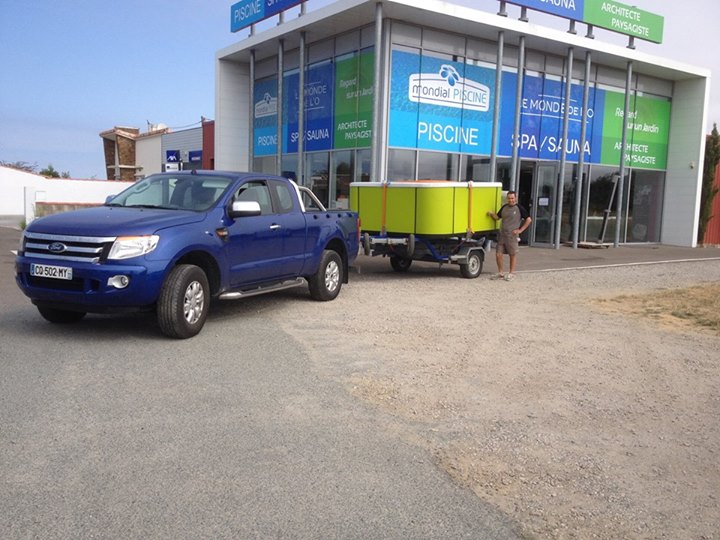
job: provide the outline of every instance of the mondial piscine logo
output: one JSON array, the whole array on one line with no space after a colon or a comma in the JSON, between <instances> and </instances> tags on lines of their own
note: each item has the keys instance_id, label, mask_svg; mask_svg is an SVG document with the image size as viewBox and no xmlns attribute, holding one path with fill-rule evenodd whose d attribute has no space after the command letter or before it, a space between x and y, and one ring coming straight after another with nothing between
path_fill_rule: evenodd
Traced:
<instances>
[{"instance_id":1,"label":"mondial piscine logo","mask_svg":"<svg viewBox=\"0 0 720 540\"><path fill-rule=\"evenodd\" d=\"M276 115L277 113L277 98L272 96L268 93L265 93L262 99L255 103L255 118L259 118Z\"/></svg>"},{"instance_id":2,"label":"mondial piscine logo","mask_svg":"<svg viewBox=\"0 0 720 540\"><path fill-rule=\"evenodd\" d=\"M475 81L463 78L453 66L446 64L442 64L438 73L415 73L410 75L408 80L409 88L408 94L410 101L427 104L486 112L489 110L490 98L490 89L486 86Z\"/></svg>"}]
</instances>

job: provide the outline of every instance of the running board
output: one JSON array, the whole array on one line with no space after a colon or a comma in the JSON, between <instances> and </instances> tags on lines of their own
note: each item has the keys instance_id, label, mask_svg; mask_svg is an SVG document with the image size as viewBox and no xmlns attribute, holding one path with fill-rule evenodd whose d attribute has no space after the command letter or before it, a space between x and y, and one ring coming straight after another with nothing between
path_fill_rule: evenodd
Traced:
<instances>
[{"instance_id":1,"label":"running board","mask_svg":"<svg viewBox=\"0 0 720 540\"><path fill-rule=\"evenodd\" d=\"M305 284L307 282L302 278L295 278L297 279L284 281L279 283L267 286L263 286L253 289L241 291L233 291L220 294L218 298L221 300L232 300L249 297L266 293L297 287Z\"/></svg>"}]
</instances>

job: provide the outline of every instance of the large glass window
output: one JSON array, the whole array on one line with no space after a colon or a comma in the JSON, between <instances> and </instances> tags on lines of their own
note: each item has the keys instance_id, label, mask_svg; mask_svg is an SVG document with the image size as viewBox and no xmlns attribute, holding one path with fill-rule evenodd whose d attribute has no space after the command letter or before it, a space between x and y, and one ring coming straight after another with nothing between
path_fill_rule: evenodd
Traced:
<instances>
[{"instance_id":1,"label":"large glass window","mask_svg":"<svg viewBox=\"0 0 720 540\"><path fill-rule=\"evenodd\" d=\"M578 175L578 169L577 164L566 163L563 185L562 202L561 227L560 242L566 242L571 241L574 222L575 204Z\"/></svg>"},{"instance_id":2,"label":"large glass window","mask_svg":"<svg viewBox=\"0 0 720 540\"><path fill-rule=\"evenodd\" d=\"M315 153L310 153L305 156L305 170L304 185L308 186L325 206L329 206L329 152L317 152Z\"/></svg>"},{"instance_id":3,"label":"large glass window","mask_svg":"<svg viewBox=\"0 0 720 540\"><path fill-rule=\"evenodd\" d=\"M512 160L507 158L499 158L496 163L496 181L502 183L502 188L505 192L510 189L511 180Z\"/></svg>"},{"instance_id":4,"label":"large glass window","mask_svg":"<svg viewBox=\"0 0 720 540\"><path fill-rule=\"evenodd\" d=\"M353 150L338 151L333 153L333 166L334 176L332 180L330 194L330 208L336 208L347 209L349 206L349 194L350 190L349 185L353 180L354 165Z\"/></svg>"},{"instance_id":5,"label":"large glass window","mask_svg":"<svg viewBox=\"0 0 720 540\"><path fill-rule=\"evenodd\" d=\"M369 149L362 149L357 151L356 158L356 164L355 181L369 181L372 167L372 151Z\"/></svg>"},{"instance_id":6,"label":"large glass window","mask_svg":"<svg viewBox=\"0 0 720 540\"><path fill-rule=\"evenodd\" d=\"M297 170L298 158L297 154L284 154L282 157L282 167L281 176L297 181Z\"/></svg>"},{"instance_id":7,"label":"large glass window","mask_svg":"<svg viewBox=\"0 0 720 540\"><path fill-rule=\"evenodd\" d=\"M387 181L415 180L415 150L410 150L390 149L388 153L387 177Z\"/></svg>"},{"instance_id":8,"label":"large glass window","mask_svg":"<svg viewBox=\"0 0 720 540\"><path fill-rule=\"evenodd\" d=\"M268 174L275 174L276 170L276 155L271 156L255 157L253 160L253 171Z\"/></svg>"},{"instance_id":9,"label":"large glass window","mask_svg":"<svg viewBox=\"0 0 720 540\"><path fill-rule=\"evenodd\" d=\"M489 182L491 174L490 167L490 158L486 156L466 155L462 155L460 165L460 181Z\"/></svg>"},{"instance_id":10,"label":"large glass window","mask_svg":"<svg viewBox=\"0 0 720 540\"><path fill-rule=\"evenodd\" d=\"M418 159L418 171L417 178L420 180L447 180L456 181L458 178L458 154L453 154L437 152L419 152Z\"/></svg>"},{"instance_id":11,"label":"large glass window","mask_svg":"<svg viewBox=\"0 0 720 540\"><path fill-rule=\"evenodd\" d=\"M619 170L615 167L593 166L591 170L586 228L586 240L610 242L614 241L617 221L616 205L617 187L617 182L619 178ZM627 177L625 183L627 187Z\"/></svg>"},{"instance_id":12,"label":"large glass window","mask_svg":"<svg viewBox=\"0 0 720 540\"><path fill-rule=\"evenodd\" d=\"M664 194L665 172L655 171L632 170L631 181L629 191L628 212L626 238L626 242L660 242L660 229Z\"/></svg>"}]
</instances>

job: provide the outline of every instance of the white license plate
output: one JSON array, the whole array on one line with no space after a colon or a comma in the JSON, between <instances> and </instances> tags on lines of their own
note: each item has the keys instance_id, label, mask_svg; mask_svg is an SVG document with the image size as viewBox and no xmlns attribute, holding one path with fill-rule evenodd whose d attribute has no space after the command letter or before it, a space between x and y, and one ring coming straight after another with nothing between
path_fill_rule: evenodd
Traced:
<instances>
[{"instance_id":1,"label":"white license plate","mask_svg":"<svg viewBox=\"0 0 720 540\"><path fill-rule=\"evenodd\" d=\"M40 264L30 264L30 274L33 276L66 280L72 280L72 268L70 267L53 266Z\"/></svg>"}]
</instances>

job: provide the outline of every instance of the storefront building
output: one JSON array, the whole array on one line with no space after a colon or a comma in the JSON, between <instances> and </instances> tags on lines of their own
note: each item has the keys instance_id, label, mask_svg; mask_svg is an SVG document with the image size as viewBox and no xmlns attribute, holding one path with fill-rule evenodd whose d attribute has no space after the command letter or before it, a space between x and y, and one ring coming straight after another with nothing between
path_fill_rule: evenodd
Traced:
<instances>
[{"instance_id":1,"label":"storefront building","mask_svg":"<svg viewBox=\"0 0 720 540\"><path fill-rule=\"evenodd\" d=\"M628 38L628 47L603 43L600 29L568 22L568 32L532 25L532 11L502 2L485 2L492 13L432 0L420 3L407 0L342 0L328 6L282 19L278 25L251 35L217 53L216 82L215 168L257 171L287 175L312 188L329 208L347 208L350 182L439 180L485 182L496 181L518 192L519 202L530 209L534 225L526 232L529 245L556 247L565 242L663 243L686 246L696 245L704 140L705 113L709 97L709 71L650 55L633 47L635 38ZM535 0L517 0L521 4L544 4Z\"/></svg>"}]
</instances>

